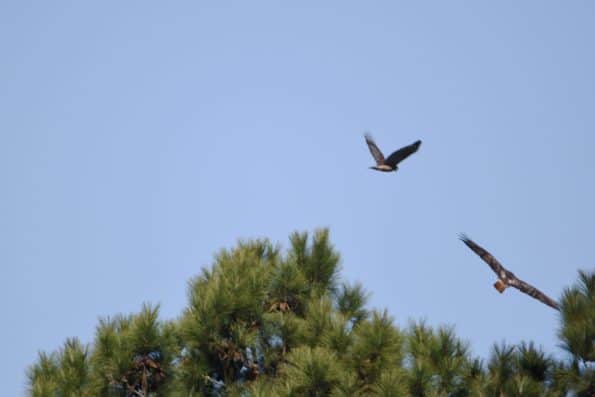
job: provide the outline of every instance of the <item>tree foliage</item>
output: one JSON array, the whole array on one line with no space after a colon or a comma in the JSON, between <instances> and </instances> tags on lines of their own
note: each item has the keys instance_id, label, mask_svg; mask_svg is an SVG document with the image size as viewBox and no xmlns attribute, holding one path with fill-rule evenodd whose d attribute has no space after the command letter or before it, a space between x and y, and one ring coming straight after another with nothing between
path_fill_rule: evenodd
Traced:
<instances>
[{"instance_id":1,"label":"tree foliage","mask_svg":"<svg viewBox=\"0 0 595 397\"><path fill-rule=\"evenodd\" d=\"M40 352L37 360L28 370L28 395L36 397L104 396L133 397L252 396L383 396L387 397L476 396L564 396L571 392L578 396L595 396L593 368L595 324L595 274L580 270L577 284L566 289L561 300L561 321L558 333L562 347L568 352L568 360L557 360L529 341L514 346L503 342L494 345L486 363L472 355L469 345L457 336L452 326L431 327L425 321L413 322L404 329L399 328L386 311L371 310L366 307L368 295L361 284L342 283L339 277L340 255L330 243L328 229L312 233L292 233L286 253L266 240L241 241L234 248L221 250L214 258L213 264L190 281L188 287L188 304L179 319L169 321L159 320L159 306L144 304L139 313L100 319L92 344L86 347L76 338L67 339L63 346L54 353Z\"/></svg>"}]
</instances>

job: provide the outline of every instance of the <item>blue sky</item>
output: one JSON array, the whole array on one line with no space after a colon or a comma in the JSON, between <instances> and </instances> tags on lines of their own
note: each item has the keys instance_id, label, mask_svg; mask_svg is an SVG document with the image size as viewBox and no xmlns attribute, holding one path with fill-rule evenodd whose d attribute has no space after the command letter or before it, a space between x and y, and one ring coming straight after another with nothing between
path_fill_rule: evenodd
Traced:
<instances>
[{"instance_id":1,"label":"blue sky","mask_svg":"<svg viewBox=\"0 0 595 397\"><path fill-rule=\"evenodd\" d=\"M138 311L143 301L161 303L163 318L177 318L186 304L186 281L211 261L215 252L243 238L267 237L286 246L291 231L328 227L341 254L344 280L361 281L372 294L370 306L388 309L400 326L412 319L426 318L430 324L453 324L478 355L486 356L493 342L531 340L557 354L558 313L513 289L500 296L492 287L494 276L485 264L456 239L463 231L495 254L509 269L555 298L576 279L578 268L593 269L595 138L595 54L593 50L595 6L590 1L412 2L239 2L56 2L11 1L0 3L0 169L1 308L5 325L0 329L4 356L0 368L5 395L24 395L26 366L34 362L38 350L55 350L70 335L91 343L98 317ZM392 175L368 170L373 161L361 135L369 130L386 152L422 138L421 150Z\"/></svg>"}]
</instances>

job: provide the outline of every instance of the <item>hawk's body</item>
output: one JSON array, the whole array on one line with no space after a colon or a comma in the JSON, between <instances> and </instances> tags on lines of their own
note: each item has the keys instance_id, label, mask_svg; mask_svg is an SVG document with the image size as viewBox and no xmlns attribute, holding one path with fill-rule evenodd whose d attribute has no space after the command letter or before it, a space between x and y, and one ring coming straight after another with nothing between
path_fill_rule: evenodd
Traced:
<instances>
[{"instance_id":1,"label":"hawk's body","mask_svg":"<svg viewBox=\"0 0 595 397\"><path fill-rule=\"evenodd\" d=\"M412 154L416 152L421 144L421 140L419 140L410 145L403 147L392 153L389 157L385 159L383 154L369 134L365 134L365 139L370 151L376 162L376 166L369 167L377 171L388 172L396 171L399 163Z\"/></svg>"},{"instance_id":2,"label":"hawk's body","mask_svg":"<svg viewBox=\"0 0 595 397\"><path fill-rule=\"evenodd\" d=\"M485 262L489 265L491 269L495 272L498 277L498 281L493 286L501 293L509 286L515 287L524 293L529 295L547 305L559 311L559 307L558 303L531 285L519 279L511 272L506 269L486 250L464 235L460 235L460 239Z\"/></svg>"}]
</instances>

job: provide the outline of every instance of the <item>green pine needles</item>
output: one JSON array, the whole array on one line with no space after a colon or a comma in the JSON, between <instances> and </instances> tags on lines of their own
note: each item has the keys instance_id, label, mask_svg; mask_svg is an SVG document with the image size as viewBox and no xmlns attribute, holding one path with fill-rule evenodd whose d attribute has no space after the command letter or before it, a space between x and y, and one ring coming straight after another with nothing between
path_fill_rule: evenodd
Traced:
<instances>
[{"instance_id":1,"label":"green pine needles","mask_svg":"<svg viewBox=\"0 0 595 397\"><path fill-rule=\"evenodd\" d=\"M78 397L82 396L147 397L241 396L246 397L282 396L379 396L390 397L537 396L595 396L594 360L595 314L595 272L580 271L577 283L565 290L561 299L561 324L558 334L562 346L568 353L568 359L559 361L530 342L517 345L495 344L486 363L473 356L467 343L459 338L452 327L432 327L423 322L413 322L403 330L395 325L393 319L386 311L369 310L366 305L368 295L362 285L341 283L339 277L340 255L330 243L328 229L312 233L293 233L286 253L267 240L241 241L234 248L222 250L215 256L213 264L188 283L188 306L177 320L165 321L159 319L159 306L144 304L139 313L102 319L97 326L94 341L87 347L75 338L67 339L62 348L52 353L40 353L38 359L28 370L28 395L32 397Z\"/></svg>"}]
</instances>

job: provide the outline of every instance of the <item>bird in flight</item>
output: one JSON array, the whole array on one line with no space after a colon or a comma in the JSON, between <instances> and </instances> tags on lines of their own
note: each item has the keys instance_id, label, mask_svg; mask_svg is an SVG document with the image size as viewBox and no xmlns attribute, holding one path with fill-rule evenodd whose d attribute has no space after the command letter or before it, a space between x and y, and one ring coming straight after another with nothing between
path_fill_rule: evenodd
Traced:
<instances>
[{"instance_id":1,"label":"bird in flight","mask_svg":"<svg viewBox=\"0 0 595 397\"><path fill-rule=\"evenodd\" d=\"M496 273L498 280L493 286L501 293L509 286L514 287L547 305L557 310L560 310L558 303L531 285L517 278L514 274L503 267L490 253L463 234L458 237L484 261L489 265L492 270Z\"/></svg>"},{"instance_id":2,"label":"bird in flight","mask_svg":"<svg viewBox=\"0 0 595 397\"><path fill-rule=\"evenodd\" d=\"M383 154L375 143L370 134L365 134L365 139L370 151L376 162L376 166L369 167L372 169L385 172L397 171L398 167L397 165L402 161L418 150L421 144L421 139L407 146L405 146L392 153L389 157L385 159Z\"/></svg>"}]
</instances>

